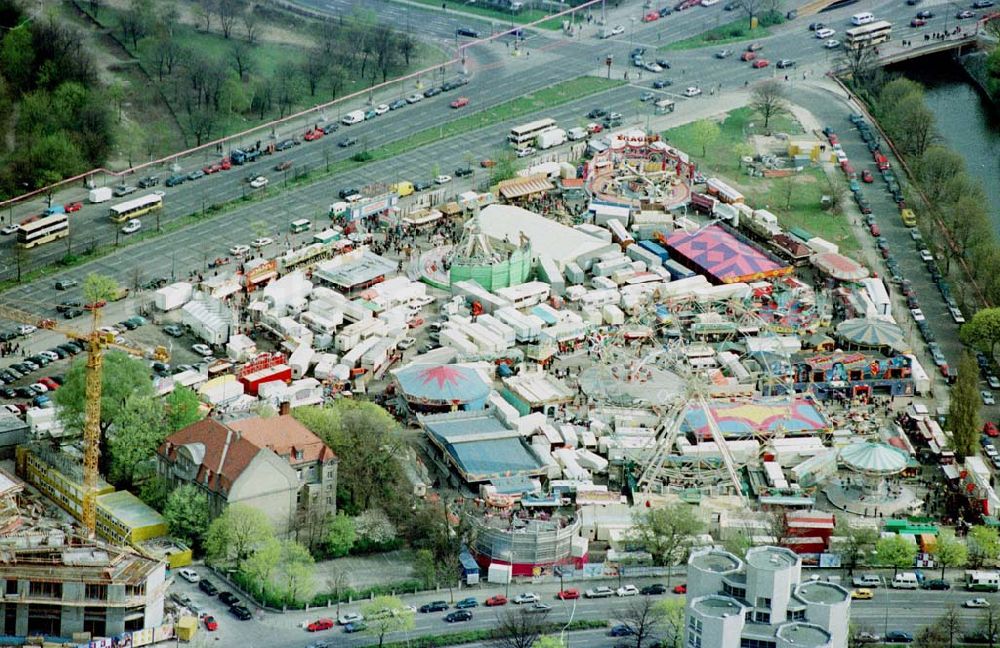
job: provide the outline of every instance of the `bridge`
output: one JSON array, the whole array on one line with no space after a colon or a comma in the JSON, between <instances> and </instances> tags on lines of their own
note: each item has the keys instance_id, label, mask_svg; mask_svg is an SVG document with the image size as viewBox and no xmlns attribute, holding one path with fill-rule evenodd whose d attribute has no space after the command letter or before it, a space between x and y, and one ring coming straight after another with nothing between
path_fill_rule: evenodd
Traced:
<instances>
[{"instance_id":1,"label":"bridge","mask_svg":"<svg viewBox=\"0 0 1000 648\"><path fill-rule=\"evenodd\" d=\"M952 51L958 56L980 48L988 41L980 34L971 31L966 33L952 34L942 40L914 41L912 46L902 46L900 41L894 41L889 44L879 45L878 65L885 66L916 58L943 52Z\"/></svg>"}]
</instances>

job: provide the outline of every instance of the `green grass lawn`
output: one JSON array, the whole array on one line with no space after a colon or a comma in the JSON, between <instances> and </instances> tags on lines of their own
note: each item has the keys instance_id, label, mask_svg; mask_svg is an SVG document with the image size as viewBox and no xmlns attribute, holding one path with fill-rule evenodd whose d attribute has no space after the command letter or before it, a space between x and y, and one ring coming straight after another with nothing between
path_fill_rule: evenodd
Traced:
<instances>
[{"instance_id":1,"label":"green grass lawn","mask_svg":"<svg viewBox=\"0 0 1000 648\"><path fill-rule=\"evenodd\" d=\"M508 28L513 24L528 24L544 18L551 13L535 9L524 9L514 14L508 11L496 8L458 2L448 1L447 6L448 10L452 10L457 13L470 14L497 21L497 29L504 27ZM562 18L543 20L537 26L545 29L558 30L562 28ZM410 0L414 2L435 7L440 7L442 3L440 0Z\"/></svg>"},{"instance_id":2,"label":"green grass lawn","mask_svg":"<svg viewBox=\"0 0 1000 648\"><path fill-rule=\"evenodd\" d=\"M723 45L755 38L763 38L771 34L765 26L759 26L751 31L748 19L742 17L741 19L715 27L697 35L667 44L658 49L662 51L672 51L694 49L712 45Z\"/></svg>"},{"instance_id":3,"label":"green grass lawn","mask_svg":"<svg viewBox=\"0 0 1000 648\"><path fill-rule=\"evenodd\" d=\"M664 135L672 145L688 153L698 164L700 170L707 176L718 175L745 194L748 204L756 208L765 208L777 215L784 229L799 227L838 245L847 255L857 251L859 246L846 217L824 210L821 206L821 196L834 194L834 189L822 169L817 167L807 168L801 173L790 178L763 178L747 176L739 158L750 153L748 137L764 132L763 121L748 106L729 112L720 124L719 137L706 147L703 156L701 142L697 139L694 124L686 124L666 131ZM770 119L768 131L798 135L804 133L802 126L789 114Z\"/></svg>"}]
</instances>

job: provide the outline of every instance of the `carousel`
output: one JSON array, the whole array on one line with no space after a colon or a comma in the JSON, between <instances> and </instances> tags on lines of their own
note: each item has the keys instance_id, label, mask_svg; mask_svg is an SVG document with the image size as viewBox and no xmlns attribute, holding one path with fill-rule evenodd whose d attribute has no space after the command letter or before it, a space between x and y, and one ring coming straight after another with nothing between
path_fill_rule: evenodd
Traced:
<instances>
[{"instance_id":1,"label":"carousel","mask_svg":"<svg viewBox=\"0 0 1000 648\"><path fill-rule=\"evenodd\" d=\"M922 506L922 501L912 489L903 483L901 478L910 467L910 457L905 451L879 441L865 441L845 446L838 453L837 462L840 469L837 476L830 479L822 490L835 508L866 517L891 517L897 513L914 513Z\"/></svg>"}]
</instances>

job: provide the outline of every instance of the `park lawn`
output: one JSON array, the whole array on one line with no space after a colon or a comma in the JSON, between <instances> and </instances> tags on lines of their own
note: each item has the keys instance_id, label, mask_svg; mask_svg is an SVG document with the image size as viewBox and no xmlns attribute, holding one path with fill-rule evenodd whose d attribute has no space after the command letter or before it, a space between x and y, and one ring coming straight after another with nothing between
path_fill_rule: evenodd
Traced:
<instances>
[{"instance_id":1,"label":"park lawn","mask_svg":"<svg viewBox=\"0 0 1000 648\"><path fill-rule=\"evenodd\" d=\"M657 49L664 51L672 51L694 49L714 45L724 45L750 39L767 37L771 34L766 27L760 25L751 31L748 19L743 18L708 30L700 34L664 45Z\"/></svg>"},{"instance_id":2,"label":"park lawn","mask_svg":"<svg viewBox=\"0 0 1000 648\"><path fill-rule=\"evenodd\" d=\"M750 135L764 133L763 122L750 107L743 107L728 113L720 125L719 137L706 148L706 155L701 155L702 148L691 123L668 130L664 134L670 144L687 153L696 161L701 172L707 176L719 175L745 195L750 206L768 209L777 215L784 229L799 227L840 246L845 253L851 254L860 248L846 217L824 210L821 206L821 196L834 195L835 191L821 168L808 168L790 179L749 177L741 165L739 148L740 144L751 150L747 141ZM780 115L770 120L768 131L793 135L801 134L805 131L792 115Z\"/></svg>"},{"instance_id":3,"label":"park lawn","mask_svg":"<svg viewBox=\"0 0 1000 648\"><path fill-rule=\"evenodd\" d=\"M545 18L549 13L541 10L533 9L524 9L515 14L496 8L452 2L447 2L448 10L461 14L469 14L498 21L498 28L508 27L512 24L528 24ZM562 28L562 19L548 19L539 23L537 27L552 30L558 30ZM438 0L409 0L413 2L430 6L439 7L442 3Z\"/></svg>"}]
</instances>

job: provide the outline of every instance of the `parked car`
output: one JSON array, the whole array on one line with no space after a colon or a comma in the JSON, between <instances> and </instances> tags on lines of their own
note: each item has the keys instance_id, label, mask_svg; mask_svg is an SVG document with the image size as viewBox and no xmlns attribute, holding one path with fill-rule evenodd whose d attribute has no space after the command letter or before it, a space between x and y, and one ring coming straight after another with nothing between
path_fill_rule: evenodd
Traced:
<instances>
[{"instance_id":1,"label":"parked car","mask_svg":"<svg viewBox=\"0 0 1000 648\"><path fill-rule=\"evenodd\" d=\"M434 601L420 606L417 610L421 613L437 612L447 610L449 607L448 603L444 601Z\"/></svg>"},{"instance_id":2,"label":"parked car","mask_svg":"<svg viewBox=\"0 0 1000 648\"><path fill-rule=\"evenodd\" d=\"M485 605L489 607L498 606L502 606L507 604L508 600L504 595L497 594L489 598L485 601Z\"/></svg>"},{"instance_id":3,"label":"parked car","mask_svg":"<svg viewBox=\"0 0 1000 648\"><path fill-rule=\"evenodd\" d=\"M192 569L188 568L184 568L177 571L178 575L182 577L185 580L191 583L196 583L200 581L200 578L197 572Z\"/></svg>"},{"instance_id":4,"label":"parked car","mask_svg":"<svg viewBox=\"0 0 1000 648\"><path fill-rule=\"evenodd\" d=\"M478 601L473 597L469 597L458 601L455 605L455 609L465 609L478 607Z\"/></svg>"},{"instance_id":5,"label":"parked car","mask_svg":"<svg viewBox=\"0 0 1000 648\"><path fill-rule=\"evenodd\" d=\"M571 600L580 598L580 591L574 588L569 588L560 591L556 594L556 598L563 600Z\"/></svg>"},{"instance_id":6,"label":"parked car","mask_svg":"<svg viewBox=\"0 0 1000 648\"><path fill-rule=\"evenodd\" d=\"M641 594L646 595L658 595L665 594L667 590L666 586L662 584L653 584L642 588L640 591Z\"/></svg>"},{"instance_id":7,"label":"parked car","mask_svg":"<svg viewBox=\"0 0 1000 648\"><path fill-rule=\"evenodd\" d=\"M230 607L230 612L239 619L244 621L252 619L252 614L246 606L242 605L234 605Z\"/></svg>"},{"instance_id":8,"label":"parked car","mask_svg":"<svg viewBox=\"0 0 1000 648\"><path fill-rule=\"evenodd\" d=\"M199 581L198 586L200 590L209 596L215 596L218 594L218 590L216 586L210 581L203 579Z\"/></svg>"},{"instance_id":9,"label":"parked car","mask_svg":"<svg viewBox=\"0 0 1000 648\"><path fill-rule=\"evenodd\" d=\"M224 604L231 607L232 606L239 603L238 597L228 591L223 591L218 593L218 599Z\"/></svg>"},{"instance_id":10,"label":"parked car","mask_svg":"<svg viewBox=\"0 0 1000 648\"><path fill-rule=\"evenodd\" d=\"M616 595L619 597L625 597L638 595L639 591L637 587L631 584L627 584L620 587L616 590Z\"/></svg>"},{"instance_id":11,"label":"parked car","mask_svg":"<svg viewBox=\"0 0 1000 648\"><path fill-rule=\"evenodd\" d=\"M333 628L335 624L333 620L328 618L321 618L308 624L306 628L308 632L314 632L326 630ZM341 618L349 617L357 617L356 621L361 619L360 615L354 614L343 615ZM350 622L348 620L345 624Z\"/></svg>"},{"instance_id":12,"label":"parked car","mask_svg":"<svg viewBox=\"0 0 1000 648\"><path fill-rule=\"evenodd\" d=\"M614 595L614 591L612 588L605 586L599 586L594 588L586 590L585 595L586 598L606 598Z\"/></svg>"},{"instance_id":13,"label":"parked car","mask_svg":"<svg viewBox=\"0 0 1000 648\"><path fill-rule=\"evenodd\" d=\"M473 616L471 612L462 608L461 610L456 610L448 614L444 618L445 622L450 623L462 622L471 620Z\"/></svg>"}]
</instances>

